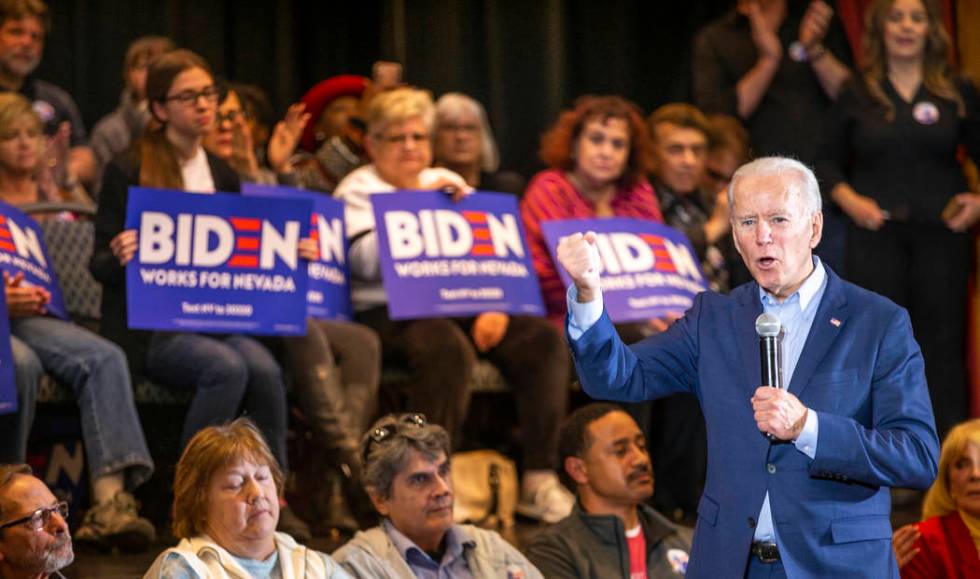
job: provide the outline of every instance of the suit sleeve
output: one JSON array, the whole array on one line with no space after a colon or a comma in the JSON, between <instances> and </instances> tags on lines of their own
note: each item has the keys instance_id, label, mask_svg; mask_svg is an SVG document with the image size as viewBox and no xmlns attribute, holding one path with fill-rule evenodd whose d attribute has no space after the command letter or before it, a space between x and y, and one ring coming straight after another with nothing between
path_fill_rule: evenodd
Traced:
<instances>
[{"instance_id":1,"label":"suit sleeve","mask_svg":"<svg viewBox=\"0 0 980 579\"><path fill-rule=\"evenodd\" d=\"M914 339L908 314L902 309L896 309L884 331L876 353L871 388L872 425L870 429L852 418L819 412L819 434L816 454L809 471L816 476L831 476L840 480L854 480L865 484L924 489L936 478L939 448L925 375L922 355Z\"/></svg>"},{"instance_id":2,"label":"suit sleeve","mask_svg":"<svg viewBox=\"0 0 980 579\"><path fill-rule=\"evenodd\" d=\"M576 367L583 388L592 398L629 402L648 400L682 392L697 394L697 329L704 293L697 296L691 309L665 332L650 337L632 346L627 346L619 337L605 309L599 320L576 340L569 339Z\"/></svg>"}]
</instances>

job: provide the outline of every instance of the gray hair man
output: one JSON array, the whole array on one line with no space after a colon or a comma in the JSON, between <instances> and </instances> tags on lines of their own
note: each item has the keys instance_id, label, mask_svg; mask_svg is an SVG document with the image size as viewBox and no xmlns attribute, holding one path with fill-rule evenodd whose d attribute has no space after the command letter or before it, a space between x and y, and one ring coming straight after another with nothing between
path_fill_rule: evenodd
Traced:
<instances>
[{"instance_id":1,"label":"gray hair man","mask_svg":"<svg viewBox=\"0 0 980 579\"><path fill-rule=\"evenodd\" d=\"M448 434L441 426L428 424L424 416L418 413L386 416L377 421L362 439L361 452L364 460L362 482L377 511L384 519L381 525L357 534L353 539L334 553L333 557L355 577L368 578L413 579L417 577L492 578L505 577L528 579L543 577L523 555L494 532L467 525L456 525L453 519L454 498L449 455L450 443Z\"/></svg>"},{"instance_id":2,"label":"gray hair man","mask_svg":"<svg viewBox=\"0 0 980 579\"><path fill-rule=\"evenodd\" d=\"M74 558L71 538L66 520L68 513L67 503L58 500L41 480L33 476L30 467L25 464L0 465L0 577L7 579L44 579L50 577L64 578L59 571L71 564Z\"/></svg>"}]
</instances>

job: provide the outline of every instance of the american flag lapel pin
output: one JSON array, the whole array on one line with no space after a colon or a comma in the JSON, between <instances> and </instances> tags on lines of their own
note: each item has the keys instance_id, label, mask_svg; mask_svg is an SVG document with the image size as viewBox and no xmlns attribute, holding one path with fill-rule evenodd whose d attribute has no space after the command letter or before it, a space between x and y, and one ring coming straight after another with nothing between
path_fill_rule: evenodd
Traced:
<instances>
[{"instance_id":1,"label":"american flag lapel pin","mask_svg":"<svg viewBox=\"0 0 980 579\"><path fill-rule=\"evenodd\" d=\"M841 322L841 321L836 318L832 317L829 322L836 327L840 328Z\"/></svg>"}]
</instances>

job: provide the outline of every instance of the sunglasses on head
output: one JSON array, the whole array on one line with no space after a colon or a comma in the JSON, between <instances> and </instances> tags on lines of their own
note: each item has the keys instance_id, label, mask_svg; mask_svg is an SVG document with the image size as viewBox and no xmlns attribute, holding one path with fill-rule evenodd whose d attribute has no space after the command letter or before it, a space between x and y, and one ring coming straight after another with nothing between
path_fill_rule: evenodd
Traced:
<instances>
[{"instance_id":1,"label":"sunglasses on head","mask_svg":"<svg viewBox=\"0 0 980 579\"><path fill-rule=\"evenodd\" d=\"M412 427L420 429L427 425L427 420L424 414L418 413L401 414L395 422L374 428L369 434L369 439L364 448L362 459L366 463L373 446L382 444L391 439L401 430L406 427Z\"/></svg>"}]
</instances>

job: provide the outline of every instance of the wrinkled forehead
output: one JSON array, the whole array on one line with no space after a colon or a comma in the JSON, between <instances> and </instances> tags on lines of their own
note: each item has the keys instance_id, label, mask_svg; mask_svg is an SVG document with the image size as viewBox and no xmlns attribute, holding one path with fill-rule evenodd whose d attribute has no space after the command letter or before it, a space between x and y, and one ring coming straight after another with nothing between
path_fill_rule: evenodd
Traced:
<instances>
[{"instance_id":1,"label":"wrinkled forehead","mask_svg":"<svg viewBox=\"0 0 980 579\"><path fill-rule=\"evenodd\" d=\"M731 185L733 194L733 209L737 212L746 212L803 211L804 207L803 191L804 187L802 177L790 171L775 173L761 173L737 176Z\"/></svg>"},{"instance_id":2,"label":"wrinkled forehead","mask_svg":"<svg viewBox=\"0 0 980 579\"><path fill-rule=\"evenodd\" d=\"M31 475L25 474L16 474L10 482L0 492L0 507L3 513L3 520L15 518L29 514L37 509L50 506L57 502L56 498L42 481Z\"/></svg>"}]
</instances>

